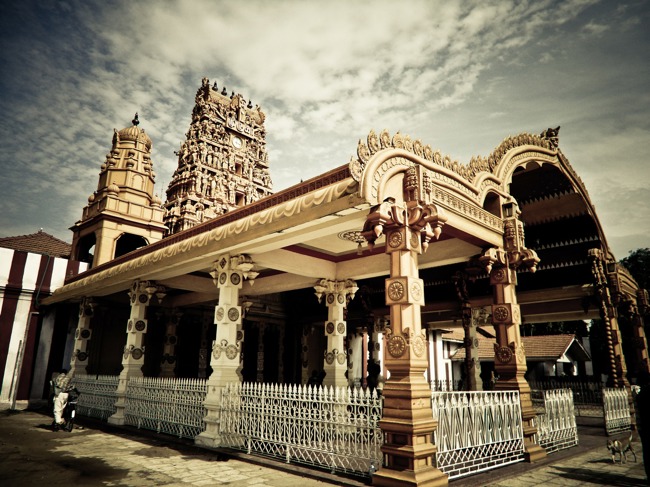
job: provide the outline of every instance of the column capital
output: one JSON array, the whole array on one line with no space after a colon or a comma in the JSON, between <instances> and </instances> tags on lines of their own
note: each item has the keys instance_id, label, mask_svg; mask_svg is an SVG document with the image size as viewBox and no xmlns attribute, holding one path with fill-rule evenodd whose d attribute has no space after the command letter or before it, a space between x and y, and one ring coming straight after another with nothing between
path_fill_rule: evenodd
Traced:
<instances>
[{"instance_id":1,"label":"column capital","mask_svg":"<svg viewBox=\"0 0 650 487\"><path fill-rule=\"evenodd\" d=\"M315 294L320 303L323 295L326 295L326 306L341 306L345 307L355 296L359 288L353 279L337 280L323 279L318 280L314 286Z\"/></svg>"}]
</instances>

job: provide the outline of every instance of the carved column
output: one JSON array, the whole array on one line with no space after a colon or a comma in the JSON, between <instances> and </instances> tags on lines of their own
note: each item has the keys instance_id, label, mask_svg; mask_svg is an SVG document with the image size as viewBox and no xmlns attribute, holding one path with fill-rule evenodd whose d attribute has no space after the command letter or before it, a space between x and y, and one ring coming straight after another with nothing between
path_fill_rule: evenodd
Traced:
<instances>
[{"instance_id":1,"label":"carved column","mask_svg":"<svg viewBox=\"0 0 650 487\"><path fill-rule=\"evenodd\" d=\"M266 326L266 324L259 322L258 325L258 338L257 361L257 375L256 379L258 383L264 382L264 337Z\"/></svg>"},{"instance_id":2,"label":"carved column","mask_svg":"<svg viewBox=\"0 0 650 487\"><path fill-rule=\"evenodd\" d=\"M285 326L280 326L278 334L279 334L278 341L279 341L278 350L278 383L284 383L284 350L285 330Z\"/></svg>"},{"instance_id":3,"label":"carved column","mask_svg":"<svg viewBox=\"0 0 650 487\"><path fill-rule=\"evenodd\" d=\"M161 362L160 377L170 378L175 376L176 356L175 352L177 343L178 342L176 333L178 324L183 313L173 310L170 314L166 316L167 321L166 326L162 360Z\"/></svg>"},{"instance_id":4,"label":"carved column","mask_svg":"<svg viewBox=\"0 0 650 487\"><path fill-rule=\"evenodd\" d=\"M209 360L210 346L208 336L210 325L210 323L213 319L209 312L202 314L201 321L201 326L200 345L198 361L198 378L204 378L207 376L207 372Z\"/></svg>"},{"instance_id":5,"label":"carved column","mask_svg":"<svg viewBox=\"0 0 650 487\"><path fill-rule=\"evenodd\" d=\"M424 283L418 276L418 255L425 251L430 240L439 236L442 225L446 219L435 205L419 200L419 176L416 168L410 168L404 177L406 202L398 203L391 198L372 208L368 216L362 233L371 247L382 234L386 234L386 250L390 263L390 276L385 282L386 303L390 308L391 329L386 332L386 367L391 373L383 388L384 406L380 427L384 436L384 443L381 449L384 456L384 465L373 477L373 485L388 486L436 486L448 484L448 477L434 466L435 445L431 442L437 425L432 412L430 388L423 375L427 367L425 330L422 329L420 308L424 303Z\"/></svg>"},{"instance_id":6,"label":"carved column","mask_svg":"<svg viewBox=\"0 0 650 487\"><path fill-rule=\"evenodd\" d=\"M650 365L648 353L648 345L644 326L644 316L650 309L647 290L642 289L637 290L637 297L636 304L633 308L633 330L635 345L635 351L637 355L637 361L638 367L637 376L644 372L650 374Z\"/></svg>"},{"instance_id":7,"label":"carved column","mask_svg":"<svg viewBox=\"0 0 650 487\"><path fill-rule=\"evenodd\" d=\"M360 329L357 329L354 334L349 337L349 354L348 377L348 383L350 387L361 387L362 379L364 357L363 356L363 334Z\"/></svg>"},{"instance_id":8,"label":"carved column","mask_svg":"<svg viewBox=\"0 0 650 487\"><path fill-rule=\"evenodd\" d=\"M539 259L534 251L527 249L524 245L523 224L517 219L520 213L516 203L512 201L504 205L504 249L487 249L479 259L484 265L490 276L490 283L493 289L492 320L496 333L495 354L495 370L499 377L494 390L518 390L520 395L524 440L525 457L528 462L538 461L546 456L546 451L534 442L537 430L535 426L536 414L532 404L530 387L524 376L527 369L526 356L520 334L521 314L516 295L517 275L517 268L522 267L535 271Z\"/></svg>"},{"instance_id":9,"label":"carved column","mask_svg":"<svg viewBox=\"0 0 650 487\"><path fill-rule=\"evenodd\" d=\"M116 412L108 420L109 424L123 425L125 421L124 415L126 392L129 379L133 377L143 377L142 368L144 361L145 348L143 344L147 328L146 310L157 287L148 281L136 281L133 284L129 293L131 308L130 316L127 325L127 338L123 353L122 366L116 393L117 399L115 404Z\"/></svg>"},{"instance_id":10,"label":"carved column","mask_svg":"<svg viewBox=\"0 0 650 487\"><path fill-rule=\"evenodd\" d=\"M626 387L629 389L629 384L626 377L627 372L625 362L622 352L622 342L618 322L616 308L610 292L604 265L605 258L603 252L599 249L589 249L589 256L592 262L592 274L594 278L596 295L598 300L601 318L604 325L607 342L609 367L610 373L608 379L608 386L619 388Z\"/></svg>"},{"instance_id":11,"label":"carved column","mask_svg":"<svg viewBox=\"0 0 650 487\"><path fill-rule=\"evenodd\" d=\"M606 274L606 268L607 262L604 253L599 249L590 249L589 254L592 264L592 274L594 278L596 295L598 299L601 318L604 325L608 349L609 368L610 372L607 383L612 388L626 388L631 418L632 430L636 429L636 417L633 398L630 385L627 379L627 368L623 354L621 333L619 327L617 309L609 289L608 274L612 274L611 279L615 282L616 262L608 262L613 268L611 273ZM616 288L616 282L611 283Z\"/></svg>"},{"instance_id":12,"label":"carved column","mask_svg":"<svg viewBox=\"0 0 650 487\"><path fill-rule=\"evenodd\" d=\"M481 366L479 356L479 343L477 335L477 327L482 321L482 316L484 312L481 308L467 309L464 307L463 312L464 344L466 353L465 364L466 381L465 382L465 390L472 391L479 391L483 390L483 382L481 376Z\"/></svg>"},{"instance_id":13,"label":"carved column","mask_svg":"<svg viewBox=\"0 0 650 487\"><path fill-rule=\"evenodd\" d=\"M327 339L327 347L324 358L324 368L325 376L323 382L324 386L344 387L349 384L345 376L348 357L344 342L347 328L344 313L348 301L353 299L358 288L353 280L349 279L339 281L320 279L314 287L319 301L324 294L328 311L328 318L325 324L325 335Z\"/></svg>"},{"instance_id":14,"label":"carved column","mask_svg":"<svg viewBox=\"0 0 650 487\"><path fill-rule=\"evenodd\" d=\"M241 355L243 344L244 333L241 327L242 323L242 308L239 304L239 294L243 281L248 275L253 266L251 259L247 255L231 256L227 254L222 256L215 262L211 274L219 289L219 300L215 310L216 339L213 344L211 359L212 373L208 380L208 393L204 402L207 413L205 419L207 429L195 438L196 445L207 447L216 447L220 446L219 424L220 420L220 400L222 391L227 384L241 382Z\"/></svg>"},{"instance_id":15,"label":"carved column","mask_svg":"<svg viewBox=\"0 0 650 487\"><path fill-rule=\"evenodd\" d=\"M87 351L88 343L91 338L92 333L91 326L91 321L94 314L94 303L91 298L84 298L80 304L79 309L79 316L78 325L75 334L74 350L71 359L69 372L73 375L78 374L84 374L87 372L88 358L89 356Z\"/></svg>"},{"instance_id":16,"label":"carved column","mask_svg":"<svg viewBox=\"0 0 650 487\"><path fill-rule=\"evenodd\" d=\"M311 333L312 329L312 325L303 325L301 341L301 384L308 384L311 373L309 360L309 337Z\"/></svg>"}]
</instances>

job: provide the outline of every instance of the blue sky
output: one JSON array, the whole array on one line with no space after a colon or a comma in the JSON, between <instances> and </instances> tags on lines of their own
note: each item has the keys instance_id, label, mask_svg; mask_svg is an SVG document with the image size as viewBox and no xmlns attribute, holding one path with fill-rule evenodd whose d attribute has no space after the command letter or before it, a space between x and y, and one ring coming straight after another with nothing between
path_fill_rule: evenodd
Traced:
<instances>
[{"instance_id":1,"label":"blue sky","mask_svg":"<svg viewBox=\"0 0 650 487\"><path fill-rule=\"evenodd\" d=\"M153 161L161 196L177 163L174 152L186 135L196 92L204 76L260 105L266 113L268 152L275 191L348 162L360 140L372 129L406 133L466 164L472 155L488 155L505 137L524 132L539 133L547 127L560 125L560 147L586 185L617 258L625 257L630 250L650 246L650 7L646 1L617 2L593 0L477 1L145 1L11 1L0 5L0 236L27 235L40 229L71 242L70 226L79 219L87 198L96 188L99 169L110 146L113 129L127 127L137 110L142 126L154 141Z\"/></svg>"}]
</instances>

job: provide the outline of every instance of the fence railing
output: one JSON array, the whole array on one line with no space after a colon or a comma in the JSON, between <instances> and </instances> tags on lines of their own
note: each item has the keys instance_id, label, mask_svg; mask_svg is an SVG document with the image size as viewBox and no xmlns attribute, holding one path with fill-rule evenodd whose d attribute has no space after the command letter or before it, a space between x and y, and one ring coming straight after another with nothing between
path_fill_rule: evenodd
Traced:
<instances>
[{"instance_id":1,"label":"fence railing","mask_svg":"<svg viewBox=\"0 0 650 487\"><path fill-rule=\"evenodd\" d=\"M560 377L541 380L534 380L528 381L531 389L543 391L548 390L565 389L569 389L573 392L574 410L576 416L599 417L603 417L603 390L604 386L601 380L578 380L570 378L558 378Z\"/></svg>"},{"instance_id":2,"label":"fence railing","mask_svg":"<svg viewBox=\"0 0 650 487\"><path fill-rule=\"evenodd\" d=\"M437 379L439 380L434 380L430 381L430 387L432 391L443 391L448 392L461 390L462 382L461 380L443 380Z\"/></svg>"},{"instance_id":3,"label":"fence railing","mask_svg":"<svg viewBox=\"0 0 650 487\"><path fill-rule=\"evenodd\" d=\"M279 458L287 462L310 464L336 471L365 476L382 465L382 433L378 425L382 415L382 400L376 393L357 389L296 385L244 383L227 385L222 392L220 420L220 435L226 445L247 452Z\"/></svg>"},{"instance_id":4,"label":"fence railing","mask_svg":"<svg viewBox=\"0 0 650 487\"><path fill-rule=\"evenodd\" d=\"M538 414L535 423L537 430L537 440L539 445L550 453L578 445L578 437L573 400L573 393L569 388L543 391L532 391L533 402ZM541 401L536 400L541 396Z\"/></svg>"},{"instance_id":5,"label":"fence railing","mask_svg":"<svg viewBox=\"0 0 650 487\"><path fill-rule=\"evenodd\" d=\"M72 381L72 385L78 389L80 393L77 406L77 414L85 416L95 418L106 421L108 417L115 413L116 391L118 384L119 376L99 375L88 375L78 374L73 377Z\"/></svg>"},{"instance_id":6,"label":"fence railing","mask_svg":"<svg viewBox=\"0 0 650 487\"><path fill-rule=\"evenodd\" d=\"M207 392L207 384L206 379L151 378L142 377L130 379L127 385L125 407L125 424L177 436L193 439L205 429L204 417L206 413L204 403Z\"/></svg>"},{"instance_id":7,"label":"fence railing","mask_svg":"<svg viewBox=\"0 0 650 487\"><path fill-rule=\"evenodd\" d=\"M627 431L631 429L631 417L627 389L604 388L603 391L603 409L605 421L605 428L608 435L616 434L623 431Z\"/></svg>"},{"instance_id":8,"label":"fence railing","mask_svg":"<svg viewBox=\"0 0 650 487\"><path fill-rule=\"evenodd\" d=\"M434 442L437 447L436 460L437 468L449 475L450 479L464 476L524 460L524 445L520 400L518 391L485 391L481 392L432 392L432 405L434 417L438 418L438 427L434 434Z\"/></svg>"}]
</instances>

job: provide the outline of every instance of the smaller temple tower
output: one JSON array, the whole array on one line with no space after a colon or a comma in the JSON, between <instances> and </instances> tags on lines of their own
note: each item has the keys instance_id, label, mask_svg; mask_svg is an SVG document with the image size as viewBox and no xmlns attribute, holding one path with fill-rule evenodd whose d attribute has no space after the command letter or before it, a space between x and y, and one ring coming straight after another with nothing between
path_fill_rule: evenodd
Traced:
<instances>
[{"instance_id":1,"label":"smaller temple tower","mask_svg":"<svg viewBox=\"0 0 650 487\"><path fill-rule=\"evenodd\" d=\"M72 258L78 260L87 262L94 267L141 247L159 240L163 237L166 228L163 223L163 211L160 198L153 194L155 178L151 157L152 141L139 126L138 114L136 113L131 126L118 131L114 130L111 150L101 167L97 189L88 199L88 205L84 206L82 218L73 225Z\"/></svg>"},{"instance_id":2,"label":"smaller temple tower","mask_svg":"<svg viewBox=\"0 0 650 487\"><path fill-rule=\"evenodd\" d=\"M259 107L246 102L242 95L233 93L228 97L225 87L219 92L216 82L211 87L208 78L203 78L201 87L197 90L190 128L177 153L178 165L168 186L164 221L171 235L271 194L272 186L268 165L264 127L265 115Z\"/></svg>"}]
</instances>

